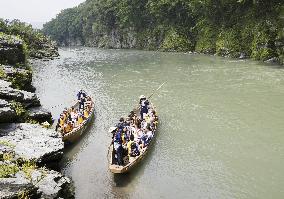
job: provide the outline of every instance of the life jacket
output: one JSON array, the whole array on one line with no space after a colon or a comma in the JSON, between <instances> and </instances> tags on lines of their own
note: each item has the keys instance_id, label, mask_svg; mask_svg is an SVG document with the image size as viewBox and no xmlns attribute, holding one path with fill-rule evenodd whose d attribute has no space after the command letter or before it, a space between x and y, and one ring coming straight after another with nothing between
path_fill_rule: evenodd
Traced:
<instances>
[{"instance_id":1,"label":"life jacket","mask_svg":"<svg viewBox=\"0 0 284 199\"><path fill-rule=\"evenodd\" d=\"M78 119L78 125L80 125L84 120L82 116L79 116Z\"/></svg>"},{"instance_id":2,"label":"life jacket","mask_svg":"<svg viewBox=\"0 0 284 199\"><path fill-rule=\"evenodd\" d=\"M72 131L73 127L71 125L67 125L65 128L65 132L67 133L71 131Z\"/></svg>"},{"instance_id":3,"label":"life jacket","mask_svg":"<svg viewBox=\"0 0 284 199\"><path fill-rule=\"evenodd\" d=\"M146 122L149 123L150 123L150 117L151 116L147 115L145 117Z\"/></svg>"},{"instance_id":4,"label":"life jacket","mask_svg":"<svg viewBox=\"0 0 284 199\"><path fill-rule=\"evenodd\" d=\"M84 117L87 118L89 117L89 114L87 110L84 110Z\"/></svg>"},{"instance_id":5,"label":"life jacket","mask_svg":"<svg viewBox=\"0 0 284 199\"><path fill-rule=\"evenodd\" d=\"M133 141L129 141L127 144L128 154L131 154L132 150L132 146L134 142L135 145L135 142Z\"/></svg>"},{"instance_id":6,"label":"life jacket","mask_svg":"<svg viewBox=\"0 0 284 199\"><path fill-rule=\"evenodd\" d=\"M64 127L65 119L63 118L59 118L59 125L62 129Z\"/></svg>"}]
</instances>

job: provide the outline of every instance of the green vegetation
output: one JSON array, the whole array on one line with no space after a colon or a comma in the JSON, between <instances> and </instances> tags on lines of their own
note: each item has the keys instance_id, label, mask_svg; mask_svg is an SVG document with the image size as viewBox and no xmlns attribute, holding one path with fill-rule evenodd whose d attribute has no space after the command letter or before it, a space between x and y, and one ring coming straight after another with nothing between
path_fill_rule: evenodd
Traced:
<instances>
[{"instance_id":1,"label":"green vegetation","mask_svg":"<svg viewBox=\"0 0 284 199\"><path fill-rule=\"evenodd\" d=\"M20 102L13 101L10 103L12 108L15 110L17 117L22 118L24 118L27 114L27 110L25 108Z\"/></svg>"},{"instance_id":2,"label":"green vegetation","mask_svg":"<svg viewBox=\"0 0 284 199\"><path fill-rule=\"evenodd\" d=\"M28 56L33 57L37 57L38 55L37 56L38 51L46 50L50 48L50 47L54 48L55 43L49 38L44 35L41 31L33 29L31 25L25 23L18 20L11 20L13 21L5 20L0 18L0 41L1 39L1 34L9 35L11 43L16 43L12 40L15 39L20 39L23 44L23 52ZM48 54L51 54L55 52L52 52ZM0 46L1 48L1 44L0 42Z\"/></svg>"},{"instance_id":3,"label":"green vegetation","mask_svg":"<svg viewBox=\"0 0 284 199\"><path fill-rule=\"evenodd\" d=\"M43 31L57 41L60 45L77 45L96 46L110 48L132 48L171 51L194 51L232 57L238 57L240 56L251 57L258 60L267 60L271 58L275 58L283 63L284 19L284 2L281 0L217 0L193 0L189 1L183 0L122 0L118 1L108 0L88 0L74 8L64 10L54 19L44 25Z\"/></svg>"},{"instance_id":4,"label":"green vegetation","mask_svg":"<svg viewBox=\"0 0 284 199\"><path fill-rule=\"evenodd\" d=\"M12 152L10 153L3 153L3 154L0 158L0 178L2 178L13 177L17 172L22 171L23 171L24 174L26 179L29 179L27 180L32 181L32 177L31 175L34 170L38 169L38 168L35 161L31 160L26 160L22 158L18 158L18 159L15 158L15 154ZM43 176L46 175L45 169L43 168L40 169L40 170Z\"/></svg>"},{"instance_id":5,"label":"green vegetation","mask_svg":"<svg viewBox=\"0 0 284 199\"><path fill-rule=\"evenodd\" d=\"M17 165L11 164L0 164L0 178L6 178L14 175L19 171L19 167Z\"/></svg>"},{"instance_id":6,"label":"green vegetation","mask_svg":"<svg viewBox=\"0 0 284 199\"><path fill-rule=\"evenodd\" d=\"M12 83L12 87L18 89L24 90L30 86L32 82L32 72L31 70L27 70L23 72L19 72L19 71L14 73L13 77L9 78L8 78L11 83Z\"/></svg>"}]
</instances>

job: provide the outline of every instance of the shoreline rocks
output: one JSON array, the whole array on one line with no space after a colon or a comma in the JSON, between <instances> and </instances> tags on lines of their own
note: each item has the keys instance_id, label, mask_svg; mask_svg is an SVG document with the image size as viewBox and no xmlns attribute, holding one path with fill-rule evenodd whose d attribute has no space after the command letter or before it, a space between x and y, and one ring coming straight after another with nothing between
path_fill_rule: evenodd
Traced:
<instances>
[{"instance_id":1,"label":"shoreline rocks","mask_svg":"<svg viewBox=\"0 0 284 199\"><path fill-rule=\"evenodd\" d=\"M74 192L71 181L70 179L60 174L59 172L42 168L38 168L36 169L30 170L28 176L24 171L20 171L12 178L4 178L0 179L0 198L18 198L22 196L29 198L46 198L44 199L62 198L69 199L74 198Z\"/></svg>"},{"instance_id":2,"label":"shoreline rocks","mask_svg":"<svg viewBox=\"0 0 284 199\"><path fill-rule=\"evenodd\" d=\"M60 135L52 129L48 129L44 128L37 124L30 124L26 123L14 124L8 123L10 124L0 124L0 133L1 141L7 143L11 143L9 144L15 147L10 147L6 146L5 148L0 144L1 151L4 152L8 150L13 151L16 157L20 157L26 160L32 160L40 164L48 164L49 162L56 161L60 160L62 158L64 145L61 135Z\"/></svg>"},{"instance_id":3,"label":"shoreline rocks","mask_svg":"<svg viewBox=\"0 0 284 199\"><path fill-rule=\"evenodd\" d=\"M27 33L32 35L24 35L14 36L0 32L0 198L74 198L74 193L71 180L58 172L45 168L58 167L58 163L62 157L64 145L61 135L53 129L48 129L44 128L38 124L30 124L33 123L41 123L46 121L52 124L52 116L50 112L41 108L40 100L35 93L35 89L32 85L32 73L27 58L29 57L47 60L59 56L56 44L48 38L38 33ZM20 23L15 20L15 24ZM27 121L31 123L22 123Z\"/></svg>"}]
</instances>

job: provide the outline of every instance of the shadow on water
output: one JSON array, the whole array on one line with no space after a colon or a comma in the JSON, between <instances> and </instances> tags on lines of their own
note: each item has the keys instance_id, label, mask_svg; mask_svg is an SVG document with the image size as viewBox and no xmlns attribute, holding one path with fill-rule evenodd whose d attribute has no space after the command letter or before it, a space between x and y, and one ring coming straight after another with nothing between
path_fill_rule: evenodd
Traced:
<instances>
[{"instance_id":1,"label":"shadow on water","mask_svg":"<svg viewBox=\"0 0 284 199\"><path fill-rule=\"evenodd\" d=\"M113 180L115 184L116 187L126 187L138 176L140 176L139 173L143 173L148 162L152 160L153 158L152 156L155 150L156 150L157 140L159 137L159 132L161 128L161 122L156 132L156 135L152 141L149 147L148 151L146 155L141 161L140 163L133 168L128 172L124 174L113 174Z\"/></svg>"}]
</instances>

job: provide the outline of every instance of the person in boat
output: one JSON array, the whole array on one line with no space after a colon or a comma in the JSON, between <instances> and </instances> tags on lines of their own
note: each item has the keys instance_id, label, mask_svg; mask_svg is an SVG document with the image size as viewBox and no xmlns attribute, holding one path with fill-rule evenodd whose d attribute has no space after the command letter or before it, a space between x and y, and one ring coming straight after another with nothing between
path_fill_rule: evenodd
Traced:
<instances>
[{"instance_id":1,"label":"person in boat","mask_svg":"<svg viewBox=\"0 0 284 199\"><path fill-rule=\"evenodd\" d=\"M70 115L71 117L71 121L73 122L74 126L76 126L78 118L78 113L76 109L74 108L73 107Z\"/></svg>"},{"instance_id":2,"label":"person in boat","mask_svg":"<svg viewBox=\"0 0 284 199\"><path fill-rule=\"evenodd\" d=\"M115 126L118 127L119 129L123 129L124 125L124 119L122 116L119 120L119 123Z\"/></svg>"},{"instance_id":3,"label":"person in boat","mask_svg":"<svg viewBox=\"0 0 284 199\"><path fill-rule=\"evenodd\" d=\"M72 131L73 130L73 126L72 121L67 121L69 122L65 125L64 130L64 134L66 134Z\"/></svg>"},{"instance_id":4,"label":"person in boat","mask_svg":"<svg viewBox=\"0 0 284 199\"><path fill-rule=\"evenodd\" d=\"M108 132L112 134L112 141L114 138L115 134L119 129L116 127L110 127Z\"/></svg>"},{"instance_id":5,"label":"person in boat","mask_svg":"<svg viewBox=\"0 0 284 199\"><path fill-rule=\"evenodd\" d=\"M141 95L140 98L140 104L139 102L140 106L140 112L141 118L143 121L144 115L148 113L149 106L149 102L144 95Z\"/></svg>"},{"instance_id":6,"label":"person in boat","mask_svg":"<svg viewBox=\"0 0 284 199\"><path fill-rule=\"evenodd\" d=\"M84 118L88 118L89 116L89 111L86 109L84 109Z\"/></svg>"},{"instance_id":7,"label":"person in boat","mask_svg":"<svg viewBox=\"0 0 284 199\"><path fill-rule=\"evenodd\" d=\"M79 126L83 123L84 119L84 117L82 113L80 113L78 114L78 118L77 125Z\"/></svg>"},{"instance_id":8,"label":"person in boat","mask_svg":"<svg viewBox=\"0 0 284 199\"><path fill-rule=\"evenodd\" d=\"M84 90L80 89L77 94L77 99L80 100L82 99L80 98L86 98L87 96L87 94Z\"/></svg>"},{"instance_id":9,"label":"person in boat","mask_svg":"<svg viewBox=\"0 0 284 199\"><path fill-rule=\"evenodd\" d=\"M146 129L147 125L148 125L145 118L144 118L141 123L141 127L142 129Z\"/></svg>"},{"instance_id":10,"label":"person in boat","mask_svg":"<svg viewBox=\"0 0 284 199\"><path fill-rule=\"evenodd\" d=\"M147 127L146 131L146 135L144 137L143 147L144 147L148 146L153 137L153 133L151 129L149 128L151 127Z\"/></svg>"},{"instance_id":11,"label":"person in boat","mask_svg":"<svg viewBox=\"0 0 284 199\"><path fill-rule=\"evenodd\" d=\"M113 145L116 157L115 160L116 158L116 163L117 165L121 165L122 167L123 163L123 149L122 145L121 130L117 130L119 131L116 131L113 142Z\"/></svg>"},{"instance_id":12,"label":"person in boat","mask_svg":"<svg viewBox=\"0 0 284 199\"><path fill-rule=\"evenodd\" d=\"M131 120L133 120L135 114L134 110L133 112L132 110L128 116L130 119Z\"/></svg>"},{"instance_id":13,"label":"person in boat","mask_svg":"<svg viewBox=\"0 0 284 199\"><path fill-rule=\"evenodd\" d=\"M128 154L130 157L135 157L140 155L139 147L138 147L136 142L134 140L134 136L132 133L130 136L130 140L127 144Z\"/></svg>"},{"instance_id":14,"label":"person in boat","mask_svg":"<svg viewBox=\"0 0 284 199\"><path fill-rule=\"evenodd\" d=\"M85 106L86 98L82 97L79 99L79 110L84 110L85 108Z\"/></svg>"},{"instance_id":15,"label":"person in boat","mask_svg":"<svg viewBox=\"0 0 284 199\"><path fill-rule=\"evenodd\" d=\"M87 96L85 104L85 108L86 106L89 111L90 111L92 106L92 101L90 96Z\"/></svg>"},{"instance_id":16,"label":"person in boat","mask_svg":"<svg viewBox=\"0 0 284 199\"><path fill-rule=\"evenodd\" d=\"M63 130L65 123L65 119L63 114L60 114L60 118L58 120L55 131L57 131L60 126L61 131L62 130Z\"/></svg>"},{"instance_id":17,"label":"person in boat","mask_svg":"<svg viewBox=\"0 0 284 199\"><path fill-rule=\"evenodd\" d=\"M127 126L123 127L122 132L122 143L125 144L129 141L129 132L127 131L127 127L125 127Z\"/></svg>"}]
</instances>

